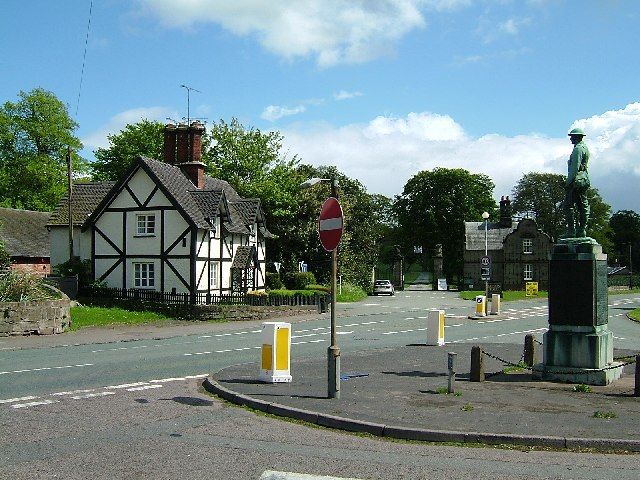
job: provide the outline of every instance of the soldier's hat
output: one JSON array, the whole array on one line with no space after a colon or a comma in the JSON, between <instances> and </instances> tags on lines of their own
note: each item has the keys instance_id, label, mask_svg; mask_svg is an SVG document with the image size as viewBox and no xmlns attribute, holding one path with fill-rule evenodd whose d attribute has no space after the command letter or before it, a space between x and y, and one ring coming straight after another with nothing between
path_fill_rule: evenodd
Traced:
<instances>
[{"instance_id":1,"label":"soldier's hat","mask_svg":"<svg viewBox=\"0 0 640 480\"><path fill-rule=\"evenodd\" d=\"M567 134L570 136L586 136L583 129L581 128L574 128Z\"/></svg>"}]
</instances>

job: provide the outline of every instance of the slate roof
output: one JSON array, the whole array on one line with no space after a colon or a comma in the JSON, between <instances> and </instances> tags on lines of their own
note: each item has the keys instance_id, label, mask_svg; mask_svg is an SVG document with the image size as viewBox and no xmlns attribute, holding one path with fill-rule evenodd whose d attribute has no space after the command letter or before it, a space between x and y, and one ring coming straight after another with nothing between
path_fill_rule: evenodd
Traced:
<instances>
[{"instance_id":1,"label":"slate roof","mask_svg":"<svg viewBox=\"0 0 640 480\"><path fill-rule=\"evenodd\" d=\"M73 224L77 226L82 226L87 219L114 186L115 182L109 181L104 182L99 182L79 183L73 185L72 195L73 199L72 204L72 210ZM65 194L60 200L48 220L48 225L52 226L63 225L68 225L68 194Z\"/></svg>"},{"instance_id":2,"label":"slate roof","mask_svg":"<svg viewBox=\"0 0 640 480\"><path fill-rule=\"evenodd\" d=\"M4 243L5 248L11 257L50 257L50 252L49 233L47 227L47 223L51 214L47 212L32 211L6 208L0 208L0 238Z\"/></svg>"},{"instance_id":3,"label":"slate roof","mask_svg":"<svg viewBox=\"0 0 640 480\"><path fill-rule=\"evenodd\" d=\"M466 250L474 251L479 250L485 251L485 222L465 222L465 228ZM487 230L487 246L488 250L501 250L503 247L503 242L506 236L512 232L517 228L518 222L512 222L512 227L501 227L499 223L489 223Z\"/></svg>"}]
</instances>

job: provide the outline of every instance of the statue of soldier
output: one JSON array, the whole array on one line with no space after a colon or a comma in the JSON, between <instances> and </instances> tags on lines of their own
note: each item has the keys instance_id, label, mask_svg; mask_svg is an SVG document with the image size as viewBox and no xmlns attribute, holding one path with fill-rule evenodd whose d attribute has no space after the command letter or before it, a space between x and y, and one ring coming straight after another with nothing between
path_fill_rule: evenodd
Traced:
<instances>
[{"instance_id":1,"label":"statue of soldier","mask_svg":"<svg viewBox=\"0 0 640 480\"><path fill-rule=\"evenodd\" d=\"M588 171L589 150L583 140L586 135L581 128L574 128L569 133L570 140L574 147L572 152L568 161L568 174L565 186L565 197L563 206L568 226L566 237L586 237L586 227L590 212L590 207L587 195L587 191L590 186Z\"/></svg>"}]
</instances>

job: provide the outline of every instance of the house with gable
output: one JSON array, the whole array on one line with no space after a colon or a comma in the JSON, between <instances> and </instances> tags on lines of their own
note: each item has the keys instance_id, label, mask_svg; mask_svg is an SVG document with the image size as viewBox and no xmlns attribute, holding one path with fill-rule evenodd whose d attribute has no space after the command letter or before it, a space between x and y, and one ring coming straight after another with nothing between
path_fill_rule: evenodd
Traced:
<instances>
[{"instance_id":1,"label":"house with gable","mask_svg":"<svg viewBox=\"0 0 640 480\"><path fill-rule=\"evenodd\" d=\"M491 260L491 282L499 282L503 290L524 290L527 282L538 282L540 290L547 290L549 283L549 258L553 245L549 235L539 229L534 219L524 218L518 221L513 220L510 200L508 196L500 200L500 219L496 222L474 222L465 222L464 278L465 286L477 289L484 289L484 283L481 279L480 260L485 254L485 247Z\"/></svg>"},{"instance_id":2,"label":"house with gable","mask_svg":"<svg viewBox=\"0 0 640 480\"><path fill-rule=\"evenodd\" d=\"M75 254L90 261L94 279L114 288L149 290L174 293L189 293L193 301L209 296L263 289L265 284L265 239L271 236L267 228L260 200L242 198L227 182L204 175L205 166L201 161L201 138L205 129L198 121L188 125L167 125L164 130L164 161L141 157L136 158L126 173L114 183L81 184L74 187L71 200L76 243ZM52 245L52 263L68 260L68 197L64 196L49 220Z\"/></svg>"}]
</instances>

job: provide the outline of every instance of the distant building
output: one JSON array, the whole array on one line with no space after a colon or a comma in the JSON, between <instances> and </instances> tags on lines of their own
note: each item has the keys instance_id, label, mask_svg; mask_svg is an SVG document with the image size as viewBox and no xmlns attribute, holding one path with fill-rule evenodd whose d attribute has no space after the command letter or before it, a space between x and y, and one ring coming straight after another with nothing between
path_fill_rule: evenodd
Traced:
<instances>
[{"instance_id":1,"label":"distant building","mask_svg":"<svg viewBox=\"0 0 640 480\"><path fill-rule=\"evenodd\" d=\"M486 234L487 254L491 260L491 282L499 282L503 290L524 290L526 282L538 282L539 289L547 291L549 283L549 257L553 245L549 236L537 227L535 220L526 218L516 222L512 218L511 203L508 196L500 200L500 218L498 222L488 222ZM485 222L465 222L464 280L465 286L477 289L485 288L480 273L480 260L485 254Z\"/></svg>"},{"instance_id":2,"label":"distant building","mask_svg":"<svg viewBox=\"0 0 640 480\"><path fill-rule=\"evenodd\" d=\"M46 226L50 213L46 212L34 211L6 208L0 208L0 239L4 243L5 249L11 257L12 262L11 269L36 273L43 276L50 274L50 256L49 233Z\"/></svg>"}]
</instances>

